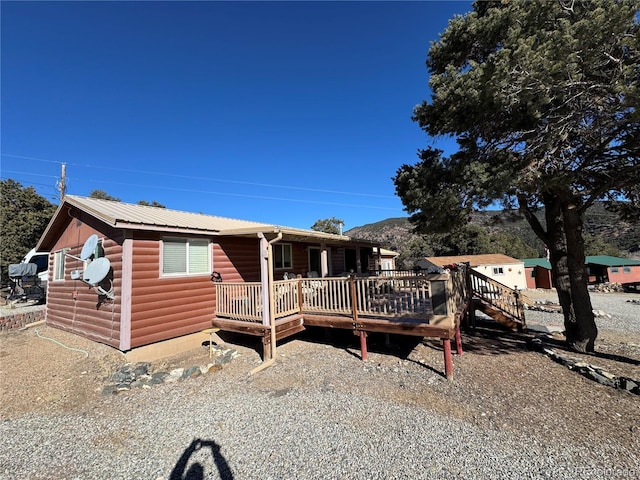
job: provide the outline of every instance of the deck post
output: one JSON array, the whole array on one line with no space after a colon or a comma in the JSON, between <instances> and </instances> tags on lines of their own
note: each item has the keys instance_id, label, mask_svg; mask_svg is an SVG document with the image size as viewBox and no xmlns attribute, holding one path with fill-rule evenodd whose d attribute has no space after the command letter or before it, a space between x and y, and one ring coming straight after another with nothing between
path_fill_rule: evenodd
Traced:
<instances>
[{"instance_id":1,"label":"deck post","mask_svg":"<svg viewBox=\"0 0 640 480\"><path fill-rule=\"evenodd\" d=\"M456 351L458 355L462 355L463 354L461 337L460 327L461 326L457 325L455 331L455 333Z\"/></svg>"},{"instance_id":2,"label":"deck post","mask_svg":"<svg viewBox=\"0 0 640 480\"><path fill-rule=\"evenodd\" d=\"M365 331L360 331L359 333L360 339L361 353L361 357L362 361L367 361L368 357L367 344L366 336L367 336Z\"/></svg>"},{"instance_id":3,"label":"deck post","mask_svg":"<svg viewBox=\"0 0 640 480\"><path fill-rule=\"evenodd\" d=\"M445 375L447 379L451 379L453 375L453 368L450 338L443 338L442 341L444 354L445 368Z\"/></svg>"}]
</instances>

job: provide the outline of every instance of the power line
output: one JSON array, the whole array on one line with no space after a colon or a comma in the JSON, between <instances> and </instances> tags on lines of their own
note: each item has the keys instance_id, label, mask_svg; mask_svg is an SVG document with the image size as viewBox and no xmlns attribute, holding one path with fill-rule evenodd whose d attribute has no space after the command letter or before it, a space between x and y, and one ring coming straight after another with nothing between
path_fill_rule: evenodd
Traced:
<instances>
[{"instance_id":1,"label":"power line","mask_svg":"<svg viewBox=\"0 0 640 480\"><path fill-rule=\"evenodd\" d=\"M132 173L161 176L174 178L193 179L226 183L274 188L278 188L313 192L337 194L388 199L395 199L395 196L351 192L305 187L272 184L215 178L210 178L198 176L180 175L172 173L165 173L150 171L135 170L84 164L63 162L32 157L7 154L0 154L3 156L14 158L26 159L61 164L65 163L70 166L74 166Z\"/></svg>"},{"instance_id":2,"label":"power line","mask_svg":"<svg viewBox=\"0 0 640 480\"><path fill-rule=\"evenodd\" d=\"M136 187L177 191L215 195L257 199L278 201L313 204L348 207L395 211L401 211L398 208L360 204L353 204L337 202L330 202L310 200L298 198L287 198L246 194L223 192L172 187L116 182L100 179L98 183L123 186L128 187ZM59 191L60 187L59 184L56 186L40 184L29 182L32 185L36 185L45 186ZM57 179L57 177L39 174L32 174L36 176L50 177ZM67 180L75 178L73 177L66 177L65 182L65 191L68 184ZM30 172L9 172L14 173L32 175Z\"/></svg>"},{"instance_id":3,"label":"power line","mask_svg":"<svg viewBox=\"0 0 640 480\"><path fill-rule=\"evenodd\" d=\"M18 183L29 183L29 185L34 186L38 186L47 188L56 189L55 185L41 183L33 182L28 182L22 181ZM0 177L3 180L15 180L15 179L7 177Z\"/></svg>"},{"instance_id":4,"label":"power line","mask_svg":"<svg viewBox=\"0 0 640 480\"><path fill-rule=\"evenodd\" d=\"M229 196L258 199L291 202L337 206L363 208L398 211L399 209L395 207L388 207L368 205L318 201L295 198L286 198L266 196L252 195L236 193L220 192L171 187L124 183L101 180L101 183L105 183L122 186L137 187L160 189L196 193L200 193L214 195Z\"/></svg>"},{"instance_id":5,"label":"power line","mask_svg":"<svg viewBox=\"0 0 640 480\"><path fill-rule=\"evenodd\" d=\"M51 175L39 174L30 172L18 171L7 170L3 170L2 173L11 173L15 174L33 176L40 177L44 177L51 178L57 180L58 178L57 176Z\"/></svg>"}]
</instances>

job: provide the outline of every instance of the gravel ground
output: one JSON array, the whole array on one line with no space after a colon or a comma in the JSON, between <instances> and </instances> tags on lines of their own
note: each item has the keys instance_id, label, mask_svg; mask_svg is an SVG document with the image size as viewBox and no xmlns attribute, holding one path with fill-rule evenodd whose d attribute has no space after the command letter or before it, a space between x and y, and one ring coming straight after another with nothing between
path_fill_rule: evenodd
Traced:
<instances>
[{"instance_id":1,"label":"gravel ground","mask_svg":"<svg viewBox=\"0 0 640 480\"><path fill-rule=\"evenodd\" d=\"M640 301L640 295L636 294L614 293L590 293L593 310L601 311L610 316L596 316L596 324L598 329L624 333L640 334L640 303L635 303L630 300ZM527 310L526 315L527 323L535 323L562 326L564 321L561 313L551 313ZM534 300L557 302L556 291L538 290L528 292L527 295Z\"/></svg>"},{"instance_id":2,"label":"gravel ground","mask_svg":"<svg viewBox=\"0 0 640 480\"><path fill-rule=\"evenodd\" d=\"M454 358L454 381L442 378L442 354L439 342L394 337L388 347L380 337L370 336L369 361L361 362L356 337L348 333L307 332L278 346L277 364L251 377L246 374L260 362L257 346L240 337L227 338L241 355L221 371L194 379L106 396L99 393L117 358L95 349L94 345L45 326L40 332L88 351L89 357L32 337L33 331L15 332L2 336L3 389L13 388L0 398L0 479L360 479L543 478L566 479L638 478L640 474L640 398L582 378L536 352L528 351L524 336L480 325L477 331L463 334L465 354ZM621 368L634 370L640 362L640 306L615 299L614 294L592 295L594 307L611 314L613 319L597 319L609 349L630 340L639 344L631 350ZM56 390L44 404L37 401L45 394L30 382L28 364L45 369L46 357L53 363L64 360L76 374L73 378L58 378ZM557 314L527 311L528 321L560 325ZM30 390L25 392L8 384L17 369ZM30 358L14 359L12 345L30 351ZM67 402L77 390L85 390L82 401ZM189 362L206 357L205 351L194 353Z\"/></svg>"}]
</instances>

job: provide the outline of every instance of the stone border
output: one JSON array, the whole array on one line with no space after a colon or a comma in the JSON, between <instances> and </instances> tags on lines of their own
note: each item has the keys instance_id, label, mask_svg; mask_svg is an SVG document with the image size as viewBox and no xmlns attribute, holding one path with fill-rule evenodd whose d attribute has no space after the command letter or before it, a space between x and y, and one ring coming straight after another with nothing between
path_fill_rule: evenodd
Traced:
<instances>
[{"instance_id":1,"label":"stone border","mask_svg":"<svg viewBox=\"0 0 640 480\"><path fill-rule=\"evenodd\" d=\"M599 367L556 352L552 349L545 347L540 338L533 338L530 343L537 350L543 353L558 363L582 375L603 385L626 391L631 394L640 395L640 381L628 377L616 376Z\"/></svg>"},{"instance_id":2,"label":"stone border","mask_svg":"<svg viewBox=\"0 0 640 480\"><path fill-rule=\"evenodd\" d=\"M217 345L213 347L213 353L214 357L211 362L206 365L191 366L186 368L177 368L170 371L163 371L151 372L152 364L148 362L127 363L110 377L110 383L103 388L102 392L104 395L115 394L137 388L150 388L155 385L186 380L190 378L196 378L202 375L216 372L222 369L224 365L229 363L240 354L236 350L224 348Z\"/></svg>"}]
</instances>

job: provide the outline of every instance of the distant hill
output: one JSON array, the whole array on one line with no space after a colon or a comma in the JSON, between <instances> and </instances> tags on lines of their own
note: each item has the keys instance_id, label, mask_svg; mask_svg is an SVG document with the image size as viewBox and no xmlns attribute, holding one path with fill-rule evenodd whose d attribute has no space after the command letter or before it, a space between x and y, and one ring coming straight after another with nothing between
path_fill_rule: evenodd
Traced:
<instances>
[{"instance_id":1,"label":"distant hill","mask_svg":"<svg viewBox=\"0 0 640 480\"><path fill-rule=\"evenodd\" d=\"M585 233L595 237L600 237L630 257L640 258L640 225L621 222L616 215L606 210L603 204L598 203L588 210L585 219ZM379 242L384 247L402 253L411 240L420 237L413 232L413 228L407 217L396 217L353 228L344 233L350 236ZM525 243L538 250L542 248L542 243L534 234L526 220L517 212L492 211L474 213L471 223L484 227L490 233L507 233L517 236Z\"/></svg>"}]
</instances>

